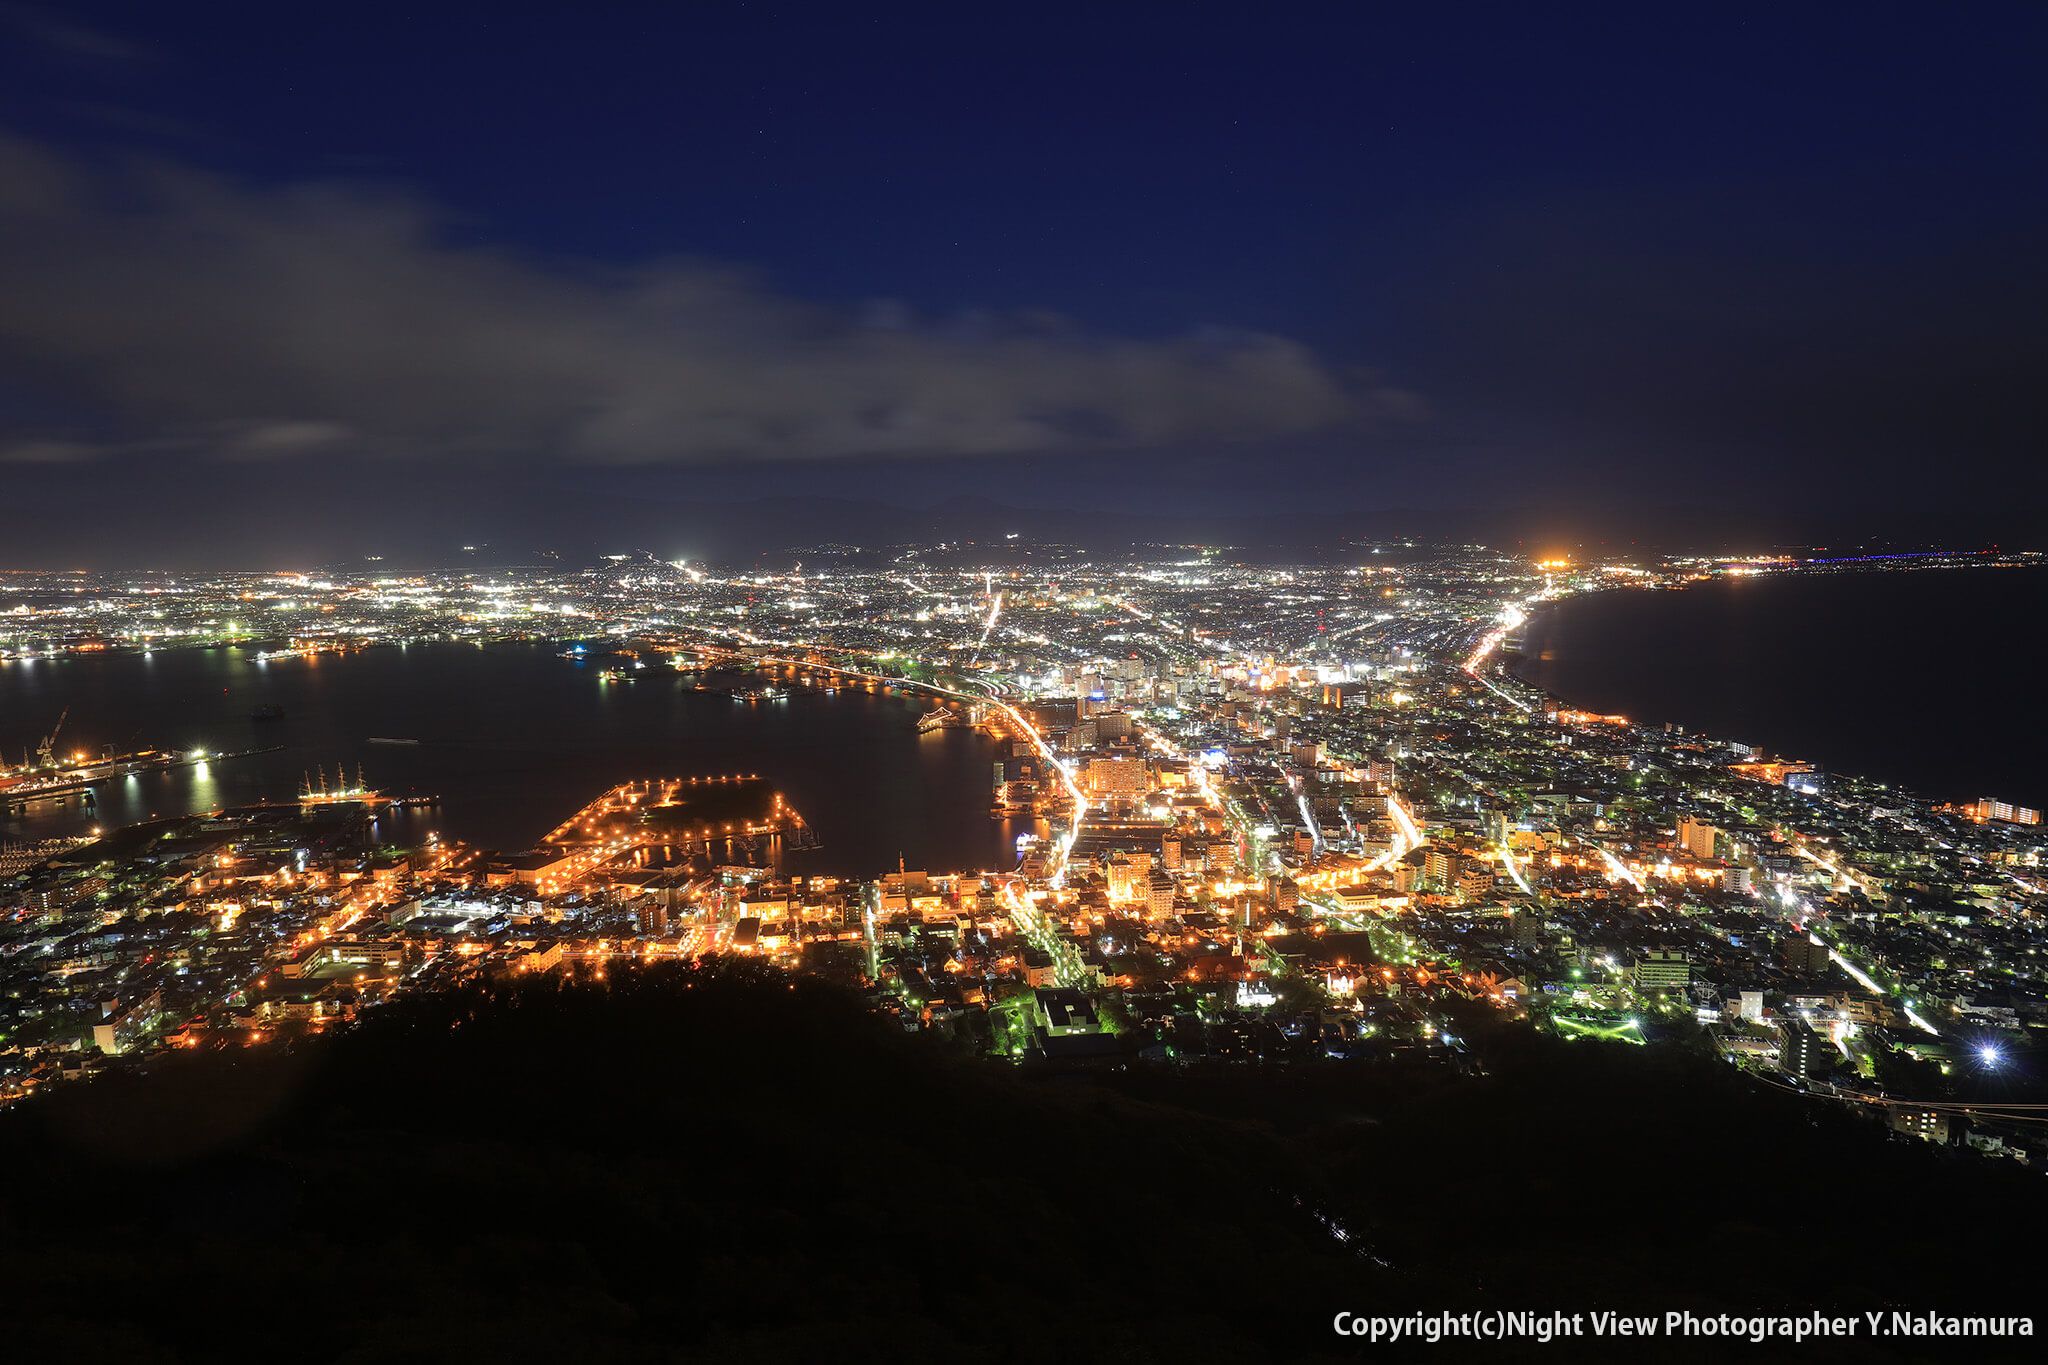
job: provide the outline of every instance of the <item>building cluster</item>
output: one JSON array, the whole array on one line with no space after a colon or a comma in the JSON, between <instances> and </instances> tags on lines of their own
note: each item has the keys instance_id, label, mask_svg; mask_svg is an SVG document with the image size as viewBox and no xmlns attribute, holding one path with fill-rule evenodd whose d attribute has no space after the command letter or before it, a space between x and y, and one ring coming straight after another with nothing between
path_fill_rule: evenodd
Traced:
<instances>
[{"instance_id":1,"label":"building cluster","mask_svg":"<svg viewBox=\"0 0 2048 1365\"><path fill-rule=\"evenodd\" d=\"M94 1058L327 1025L390 993L473 971L538 971L636 956L749 952L848 981L904 1026L998 1056L1062 1065L1199 1065L1340 1059L1460 1067L1474 1012L1593 1043L1698 1045L1774 1084L1859 1107L1901 1132L2039 1160L2036 1124L1987 1083L2048 1031L2048 874L2035 812L1989 800L1958 807L1717 737L1572 709L1518 681L1510 667L1527 614L1561 595L1617 585L1668 587L1720 573L1847 572L1796 561L1575 563L1409 544L1360 545L1344 563L1252 566L1208 548L1162 549L1115 563L1047 546L821 547L799 571L733 574L624 556L593 568L405 577L280 575L204 585L17 577L0 611L16 666L52 649L157 646L243 630L298 650L453 636L603 639L624 658L756 668L773 687L860 685L914 690L991 742L990 809L1036 820L1012 865L835 878L785 873L774 844L801 836L801 819L743 775L654 778L608 793L525 854L367 849L345 812L230 813L0 862L6 1074L17 1087Z\"/></svg>"}]
</instances>

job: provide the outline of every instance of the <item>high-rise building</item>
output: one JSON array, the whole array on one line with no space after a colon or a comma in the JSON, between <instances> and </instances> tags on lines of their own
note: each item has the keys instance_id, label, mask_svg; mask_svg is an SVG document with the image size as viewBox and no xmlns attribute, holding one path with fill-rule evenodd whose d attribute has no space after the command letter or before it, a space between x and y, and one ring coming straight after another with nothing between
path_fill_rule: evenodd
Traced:
<instances>
[{"instance_id":1,"label":"high-rise building","mask_svg":"<svg viewBox=\"0 0 2048 1365\"><path fill-rule=\"evenodd\" d=\"M1128 738L1132 732L1130 715L1122 710L1097 710L1092 717L1096 738L1103 741Z\"/></svg>"},{"instance_id":2,"label":"high-rise building","mask_svg":"<svg viewBox=\"0 0 2048 1365\"><path fill-rule=\"evenodd\" d=\"M1969 817L1980 822L1999 822L2033 826L2042 824L2042 815L2038 810L1987 797L1964 808Z\"/></svg>"},{"instance_id":3,"label":"high-rise building","mask_svg":"<svg viewBox=\"0 0 2048 1365\"><path fill-rule=\"evenodd\" d=\"M667 932L669 921L668 907L659 897L649 896L642 901L636 911L640 931L643 935L659 936Z\"/></svg>"},{"instance_id":4,"label":"high-rise building","mask_svg":"<svg viewBox=\"0 0 2048 1365\"><path fill-rule=\"evenodd\" d=\"M1683 817L1677 825L1677 838L1680 845L1695 858L1711 859L1716 856L1716 843L1719 832L1714 825L1690 817Z\"/></svg>"},{"instance_id":5,"label":"high-rise building","mask_svg":"<svg viewBox=\"0 0 2048 1365\"><path fill-rule=\"evenodd\" d=\"M1134 757L1099 757L1090 759L1085 770L1085 782L1091 794L1112 797L1120 796L1134 799L1144 796L1149 788L1149 776L1146 762L1142 758Z\"/></svg>"},{"instance_id":6,"label":"high-rise building","mask_svg":"<svg viewBox=\"0 0 2048 1365\"><path fill-rule=\"evenodd\" d=\"M1447 887L1455 880L1460 864L1460 856L1456 850L1438 845L1431 845L1427 848L1423 870L1423 877L1432 884Z\"/></svg>"},{"instance_id":7,"label":"high-rise building","mask_svg":"<svg viewBox=\"0 0 2048 1365\"><path fill-rule=\"evenodd\" d=\"M1780 958L1786 968L1793 973L1804 976L1818 975L1826 970L1830 961L1828 947L1824 944L1815 942L1808 933L1793 932L1786 935L1779 942Z\"/></svg>"},{"instance_id":8,"label":"high-rise building","mask_svg":"<svg viewBox=\"0 0 2048 1365\"><path fill-rule=\"evenodd\" d=\"M1477 859L1466 859L1457 872L1457 890L1469 898L1480 898L1492 891L1496 883L1495 871L1490 863Z\"/></svg>"},{"instance_id":9,"label":"high-rise building","mask_svg":"<svg viewBox=\"0 0 2048 1365\"><path fill-rule=\"evenodd\" d=\"M1085 720L1097 712L1108 708L1110 704L1103 682L1098 675L1086 674L1079 680L1076 693L1076 720Z\"/></svg>"},{"instance_id":10,"label":"high-rise building","mask_svg":"<svg viewBox=\"0 0 2048 1365\"><path fill-rule=\"evenodd\" d=\"M1791 1019L1780 1025L1781 1036L1780 1065L1787 1073L1802 1077L1818 1076L1827 1070L1835 1054L1833 1046L1803 1020Z\"/></svg>"}]
</instances>

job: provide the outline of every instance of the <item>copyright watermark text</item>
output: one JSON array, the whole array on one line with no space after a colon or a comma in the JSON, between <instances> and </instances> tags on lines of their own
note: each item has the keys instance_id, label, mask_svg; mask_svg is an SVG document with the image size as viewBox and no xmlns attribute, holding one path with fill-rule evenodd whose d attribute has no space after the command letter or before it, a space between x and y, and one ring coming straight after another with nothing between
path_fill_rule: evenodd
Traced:
<instances>
[{"instance_id":1,"label":"copyright watermark text","mask_svg":"<svg viewBox=\"0 0 2048 1365\"><path fill-rule=\"evenodd\" d=\"M1717 1338L1755 1343L1807 1341L1817 1339L1923 1337L2033 1337L2033 1318L2018 1316L1957 1316L1927 1312L1808 1313L1771 1315L1701 1314L1681 1310L1654 1314L1590 1312L1489 1310L1458 1312L1416 1313L1393 1316L1340 1311L1333 1322L1336 1334L1377 1343L1436 1343L1448 1340L1527 1340L1541 1343L1574 1338Z\"/></svg>"}]
</instances>

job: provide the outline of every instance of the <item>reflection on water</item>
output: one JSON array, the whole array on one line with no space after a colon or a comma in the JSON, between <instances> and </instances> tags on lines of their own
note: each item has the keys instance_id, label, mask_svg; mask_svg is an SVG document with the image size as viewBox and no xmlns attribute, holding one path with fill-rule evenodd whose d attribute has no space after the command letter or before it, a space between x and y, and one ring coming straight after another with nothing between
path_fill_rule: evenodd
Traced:
<instances>
[{"instance_id":1,"label":"reflection on water","mask_svg":"<svg viewBox=\"0 0 2048 1365\"><path fill-rule=\"evenodd\" d=\"M359 766L370 785L389 795L433 794L438 806L387 812L378 827L390 842L413 842L432 829L485 846L522 849L606 788L637 778L756 771L782 791L816 831L822 847L790 855L795 869L860 876L908 864L942 870L1014 865L1014 838L1036 826L987 816L996 745L978 732L947 728L919 737L914 724L927 705L915 697L847 688L830 695L799 690L781 701L739 704L663 667L640 671L629 686L599 680L604 663L567 661L546 645L436 645L371 650L344 656L258 662L253 650L215 649L79 656L0 665L0 751L16 757L36 744L69 705L63 744L92 751L150 746L221 753L276 746L275 750L109 780L94 790L94 802L41 803L0 817L0 838L39 837L248 802L293 800L307 781L353 779ZM255 721L250 714L263 705L282 708L282 719ZM419 742L375 744L372 737Z\"/></svg>"}]
</instances>

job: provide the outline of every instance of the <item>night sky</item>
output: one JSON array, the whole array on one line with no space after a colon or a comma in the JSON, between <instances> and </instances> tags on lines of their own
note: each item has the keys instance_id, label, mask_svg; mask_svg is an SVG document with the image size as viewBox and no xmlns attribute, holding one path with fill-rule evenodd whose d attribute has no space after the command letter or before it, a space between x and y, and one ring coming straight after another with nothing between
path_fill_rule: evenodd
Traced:
<instances>
[{"instance_id":1,"label":"night sky","mask_svg":"<svg viewBox=\"0 0 2048 1365\"><path fill-rule=\"evenodd\" d=\"M151 5L0 6L0 565L285 563L372 553L434 555L460 542L678 552L730 531L882 530L863 502L944 509L968 530L1001 529L996 504L1210 530L1232 516L1308 526L1582 521L1588 533L2040 540L2047 529L2048 7L2032 4L1801 6L943 5Z\"/></svg>"}]
</instances>

